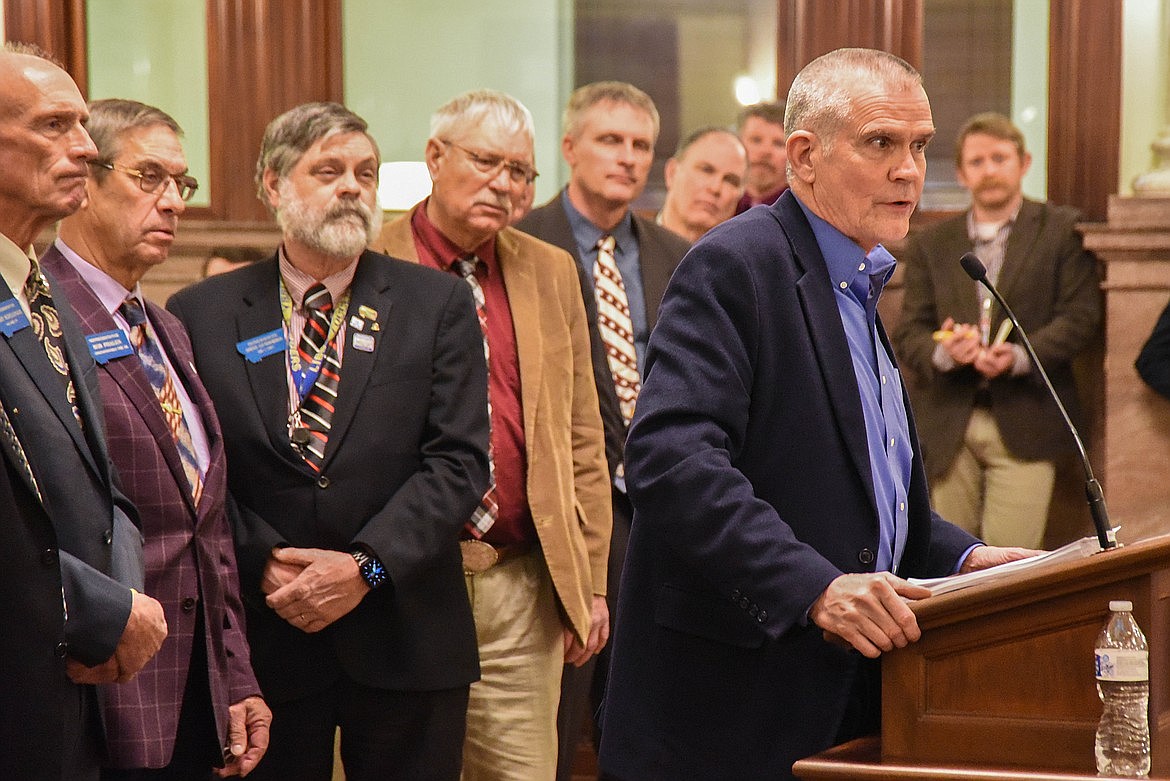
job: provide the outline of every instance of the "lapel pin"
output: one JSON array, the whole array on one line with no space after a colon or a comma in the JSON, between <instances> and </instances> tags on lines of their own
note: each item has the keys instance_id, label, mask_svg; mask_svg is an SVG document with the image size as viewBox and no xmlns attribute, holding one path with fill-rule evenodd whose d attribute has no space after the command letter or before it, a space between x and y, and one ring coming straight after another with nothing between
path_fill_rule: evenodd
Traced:
<instances>
[{"instance_id":1,"label":"lapel pin","mask_svg":"<svg viewBox=\"0 0 1170 781\"><path fill-rule=\"evenodd\" d=\"M369 334L355 332L352 337L352 344L354 349L365 352L373 352L375 345L375 341L373 336Z\"/></svg>"}]
</instances>

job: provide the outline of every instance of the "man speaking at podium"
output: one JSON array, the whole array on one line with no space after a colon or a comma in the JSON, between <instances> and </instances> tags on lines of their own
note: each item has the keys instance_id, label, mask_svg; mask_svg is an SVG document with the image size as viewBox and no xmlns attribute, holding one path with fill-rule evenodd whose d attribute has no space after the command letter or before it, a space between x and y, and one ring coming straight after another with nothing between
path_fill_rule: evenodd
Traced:
<instances>
[{"instance_id":1,"label":"man speaking at podium","mask_svg":"<svg viewBox=\"0 0 1170 781\"><path fill-rule=\"evenodd\" d=\"M930 596L904 579L980 569L1029 555L1034 551L988 547L931 512L914 426L876 303L895 263L880 243L904 237L923 187L926 146L935 131L919 73L897 57L877 50L843 49L822 56L800 71L788 96L786 122L790 191L769 208L754 209L717 227L697 243L672 277L648 351L647 373L627 445L626 466L634 517L621 592L600 752L602 772L616 779L790 779L793 761L880 728L880 654L916 641L921 633L906 601Z\"/></svg>"}]
</instances>

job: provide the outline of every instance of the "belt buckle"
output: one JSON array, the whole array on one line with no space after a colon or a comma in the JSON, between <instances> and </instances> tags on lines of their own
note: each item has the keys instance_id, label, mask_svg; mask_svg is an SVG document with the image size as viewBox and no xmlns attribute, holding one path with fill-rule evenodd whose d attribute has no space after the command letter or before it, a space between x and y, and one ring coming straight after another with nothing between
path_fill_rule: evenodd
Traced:
<instances>
[{"instance_id":1,"label":"belt buckle","mask_svg":"<svg viewBox=\"0 0 1170 781\"><path fill-rule=\"evenodd\" d=\"M499 552L491 545L481 540L471 539L465 539L460 542L464 573L470 575L481 574L497 564L499 560Z\"/></svg>"}]
</instances>

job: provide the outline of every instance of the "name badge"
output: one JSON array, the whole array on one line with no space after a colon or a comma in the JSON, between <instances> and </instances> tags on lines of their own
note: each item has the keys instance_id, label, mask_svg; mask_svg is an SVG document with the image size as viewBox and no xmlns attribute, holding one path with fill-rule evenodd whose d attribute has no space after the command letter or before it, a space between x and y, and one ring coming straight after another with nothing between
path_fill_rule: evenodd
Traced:
<instances>
[{"instance_id":1,"label":"name badge","mask_svg":"<svg viewBox=\"0 0 1170 781\"><path fill-rule=\"evenodd\" d=\"M114 359L123 357L134 353L134 348L124 332L118 328L109 331L87 335L86 339L89 351L96 362L103 365Z\"/></svg>"},{"instance_id":2,"label":"name badge","mask_svg":"<svg viewBox=\"0 0 1170 781\"><path fill-rule=\"evenodd\" d=\"M287 347L283 326L268 332L236 343L236 350L250 362L257 363L264 358L271 355L284 352Z\"/></svg>"},{"instance_id":3,"label":"name badge","mask_svg":"<svg viewBox=\"0 0 1170 781\"><path fill-rule=\"evenodd\" d=\"M354 349L365 352L373 352L375 347L375 341L373 335L362 333L354 333L352 339L352 345Z\"/></svg>"},{"instance_id":4,"label":"name badge","mask_svg":"<svg viewBox=\"0 0 1170 781\"><path fill-rule=\"evenodd\" d=\"M12 297L0 303L0 332L6 337L10 337L15 333L29 326L30 322L24 312L16 298Z\"/></svg>"}]
</instances>

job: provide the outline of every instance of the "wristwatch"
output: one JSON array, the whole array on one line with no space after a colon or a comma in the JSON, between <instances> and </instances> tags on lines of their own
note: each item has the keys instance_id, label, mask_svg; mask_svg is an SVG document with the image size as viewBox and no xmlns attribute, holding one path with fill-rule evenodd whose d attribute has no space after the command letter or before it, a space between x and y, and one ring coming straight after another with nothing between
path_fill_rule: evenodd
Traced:
<instances>
[{"instance_id":1,"label":"wristwatch","mask_svg":"<svg viewBox=\"0 0 1170 781\"><path fill-rule=\"evenodd\" d=\"M386 571L379 559L362 549L355 549L350 553L358 565L361 576L371 590L375 589L383 585L389 579Z\"/></svg>"}]
</instances>

